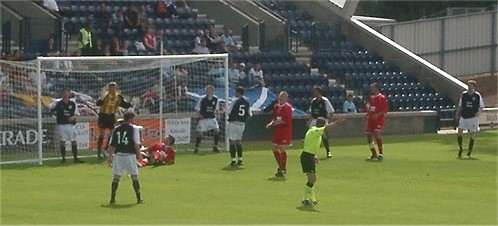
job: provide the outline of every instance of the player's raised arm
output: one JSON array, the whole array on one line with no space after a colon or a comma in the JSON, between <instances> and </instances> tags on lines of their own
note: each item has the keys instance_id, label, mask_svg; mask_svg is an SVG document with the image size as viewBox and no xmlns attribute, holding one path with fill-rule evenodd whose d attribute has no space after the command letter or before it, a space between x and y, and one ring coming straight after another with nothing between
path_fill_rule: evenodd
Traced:
<instances>
[{"instance_id":1,"label":"player's raised arm","mask_svg":"<svg viewBox=\"0 0 498 226\"><path fill-rule=\"evenodd\" d=\"M133 107L133 106L130 102L126 101L122 95L120 94L118 94L120 99L120 103L119 106L126 109Z\"/></svg>"},{"instance_id":2,"label":"player's raised arm","mask_svg":"<svg viewBox=\"0 0 498 226\"><path fill-rule=\"evenodd\" d=\"M56 99L56 100L49 104L48 109L51 111L55 110L56 107L58 102L62 100L60 99Z\"/></svg>"}]
</instances>

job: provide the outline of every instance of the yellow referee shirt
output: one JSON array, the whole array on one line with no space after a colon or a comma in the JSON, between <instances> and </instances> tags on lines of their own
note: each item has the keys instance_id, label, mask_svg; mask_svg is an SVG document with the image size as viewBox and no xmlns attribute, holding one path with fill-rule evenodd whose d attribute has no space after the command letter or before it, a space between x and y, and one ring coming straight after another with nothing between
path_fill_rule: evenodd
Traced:
<instances>
[{"instance_id":1,"label":"yellow referee shirt","mask_svg":"<svg viewBox=\"0 0 498 226\"><path fill-rule=\"evenodd\" d=\"M306 133L304 140L304 146L303 151L314 155L320 150L320 146L322 141L322 135L324 134L325 128L326 127L320 127L312 126Z\"/></svg>"}]
</instances>

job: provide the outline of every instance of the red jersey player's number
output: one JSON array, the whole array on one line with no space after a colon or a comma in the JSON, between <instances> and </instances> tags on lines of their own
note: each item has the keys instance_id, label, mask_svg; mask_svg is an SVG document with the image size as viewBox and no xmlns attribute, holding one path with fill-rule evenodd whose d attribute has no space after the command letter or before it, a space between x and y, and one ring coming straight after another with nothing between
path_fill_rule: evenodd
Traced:
<instances>
[{"instance_id":1,"label":"red jersey player's number","mask_svg":"<svg viewBox=\"0 0 498 226\"><path fill-rule=\"evenodd\" d=\"M121 135L121 132L117 132L118 141L116 142L119 144L123 144L128 145L129 141L128 140L127 132L126 131L122 133L124 134Z\"/></svg>"},{"instance_id":2,"label":"red jersey player's number","mask_svg":"<svg viewBox=\"0 0 498 226\"><path fill-rule=\"evenodd\" d=\"M245 114L245 105L240 105L239 108L239 116L244 116Z\"/></svg>"}]
</instances>

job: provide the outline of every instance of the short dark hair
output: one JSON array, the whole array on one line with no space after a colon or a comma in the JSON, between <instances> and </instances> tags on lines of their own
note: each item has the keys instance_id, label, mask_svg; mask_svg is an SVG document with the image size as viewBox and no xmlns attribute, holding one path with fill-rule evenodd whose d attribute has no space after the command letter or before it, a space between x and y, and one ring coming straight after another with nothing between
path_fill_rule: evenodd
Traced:
<instances>
[{"instance_id":1,"label":"short dark hair","mask_svg":"<svg viewBox=\"0 0 498 226\"><path fill-rule=\"evenodd\" d=\"M244 95L245 90L242 86L238 86L235 91L237 92L235 93L241 93L239 94Z\"/></svg>"},{"instance_id":2,"label":"short dark hair","mask_svg":"<svg viewBox=\"0 0 498 226\"><path fill-rule=\"evenodd\" d=\"M66 87L65 87L63 88L62 88L61 92L68 91L70 91L70 89Z\"/></svg>"},{"instance_id":3,"label":"short dark hair","mask_svg":"<svg viewBox=\"0 0 498 226\"><path fill-rule=\"evenodd\" d=\"M316 121L316 126L319 127L323 127L325 126L327 121L326 119L322 117L318 117Z\"/></svg>"},{"instance_id":4,"label":"short dark hair","mask_svg":"<svg viewBox=\"0 0 498 226\"><path fill-rule=\"evenodd\" d=\"M346 96L349 98L350 97L354 97L352 96L354 95L350 94Z\"/></svg>"},{"instance_id":5,"label":"short dark hair","mask_svg":"<svg viewBox=\"0 0 498 226\"><path fill-rule=\"evenodd\" d=\"M371 86L377 87L380 91L381 88L380 84L375 82L371 84L373 85Z\"/></svg>"},{"instance_id":6,"label":"short dark hair","mask_svg":"<svg viewBox=\"0 0 498 226\"><path fill-rule=\"evenodd\" d=\"M175 139L172 135L168 135L169 141L170 139L170 144L168 145L174 145L175 141Z\"/></svg>"},{"instance_id":7,"label":"short dark hair","mask_svg":"<svg viewBox=\"0 0 498 226\"><path fill-rule=\"evenodd\" d=\"M129 121L129 120L134 118L135 117L135 113L132 111L128 111L124 113L123 117L125 121Z\"/></svg>"},{"instance_id":8,"label":"short dark hair","mask_svg":"<svg viewBox=\"0 0 498 226\"><path fill-rule=\"evenodd\" d=\"M322 94L322 90L320 86L314 86L313 90L317 91L321 94Z\"/></svg>"}]
</instances>

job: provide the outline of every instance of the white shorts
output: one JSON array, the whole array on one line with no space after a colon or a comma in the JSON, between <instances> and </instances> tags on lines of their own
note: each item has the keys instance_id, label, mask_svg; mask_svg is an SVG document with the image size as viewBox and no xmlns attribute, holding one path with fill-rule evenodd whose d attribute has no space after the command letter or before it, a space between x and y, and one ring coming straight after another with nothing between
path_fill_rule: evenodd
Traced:
<instances>
[{"instance_id":1,"label":"white shorts","mask_svg":"<svg viewBox=\"0 0 498 226\"><path fill-rule=\"evenodd\" d=\"M237 122L229 122L228 127L228 139L231 140L242 140L243 133L245 128L245 123Z\"/></svg>"},{"instance_id":2,"label":"white shorts","mask_svg":"<svg viewBox=\"0 0 498 226\"><path fill-rule=\"evenodd\" d=\"M202 132L206 132L215 129L219 129L219 126L217 120L214 118L210 118L208 119L200 119L197 126L197 131Z\"/></svg>"},{"instance_id":3,"label":"white shorts","mask_svg":"<svg viewBox=\"0 0 498 226\"><path fill-rule=\"evenodd\" d=\"M309 126L310 128L316 125L317 119L313 118L311 121ZM326 124L328 124L328 119L326 119Z\"/></svg>"},{"instance_id":4,"label":"white shorts","mask_svg":"<svg viewBox=\"0 0 498 226\"><path fill-rule=\"evenodd\" d=\"M124 171L125 171L130 175L138 175L138 171L136 155L134 154L127 154L117 153L114 155L113 164L113 174L115 175L122 176Z\"/></svg>"},{"instance_id":5,"label":"white shorts","mask_svg":"<svg viewBox=\"0 0 498 226\"><path fill-rule=\"evenodd\" d=\"M69 124L59 124L58 127L59 137L60 141L64 142L69 141L76 141L76 132L75 125Z\"/></svg>"},{"instance_id":6,"label":"white shorts","mask_svg":"<svg viewBox=\"0 0 498 226\"><path fill-rule=\"evenodd\" d=\"M478 117L469 118L465 119L462 117L460 117L459 124L458 128L467 130L470 132L476 132L480 131Z\"/></svg>"}]
</instances>

